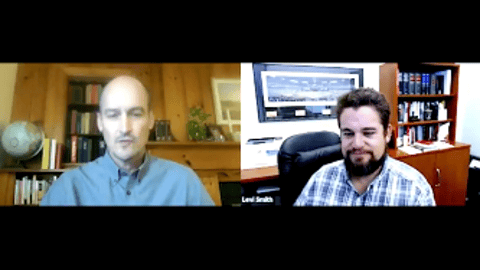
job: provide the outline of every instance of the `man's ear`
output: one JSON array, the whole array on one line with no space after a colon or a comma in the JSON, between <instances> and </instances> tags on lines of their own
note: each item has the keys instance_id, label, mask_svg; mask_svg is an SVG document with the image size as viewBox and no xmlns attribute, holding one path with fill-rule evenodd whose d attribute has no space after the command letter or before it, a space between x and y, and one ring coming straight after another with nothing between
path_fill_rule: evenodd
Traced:
<instances>
[{"instance_id":1,"label":"man's ear","mask_svg":"<svg viewBox=\"0 0 480 270\"><path fill-rule=\"evenodd\" d=\"M387 130L386 139L387 144L389 141L390 143L391 135L392 137L392 132L393 128L391 124L389 123Z\"/></svg>"},{"instance_id":2,"label":"man's ear","mask_svg":"<svg viewBox=\"0 0 480 270\"><path fill-rule=\"evenodd\" d=\"M97 114L97 125L98 129L102 134L103 132L103 123L102 119L101 114L100 112L95 113Z\"/></svg>"},{"instance_id":3,"label":"man's ear","mask_svg":"<svg viewBox=\"0 0 480 270\"><path fill-rule=\"evenodd\" d=\"M149 115L149 128L150 130L153 129L155 122L154 117L153 110L150 110Z\"/></svg>"}]
</instances>

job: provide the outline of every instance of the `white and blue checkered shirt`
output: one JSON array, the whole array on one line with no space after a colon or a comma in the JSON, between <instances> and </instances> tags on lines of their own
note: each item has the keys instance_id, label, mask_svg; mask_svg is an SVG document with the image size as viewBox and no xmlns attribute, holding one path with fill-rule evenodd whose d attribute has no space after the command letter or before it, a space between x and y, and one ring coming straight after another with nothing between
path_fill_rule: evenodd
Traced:
<instances>
[{"instance_id":1,"label":"white and blue checkered shirt","mask_svg":"<svg viewBox=\"0 0 480 270\"><path fill-rule=\"evenodd\" d=\"M343 159L323 166L315 173L312 176L295 202L294 206L435 206L435 202L432 189L423 175L411 166L387 156L383 167L379 175L371 182L366 191L362 194L358 193L348 175Z\"/></svg>"}]
</instances>

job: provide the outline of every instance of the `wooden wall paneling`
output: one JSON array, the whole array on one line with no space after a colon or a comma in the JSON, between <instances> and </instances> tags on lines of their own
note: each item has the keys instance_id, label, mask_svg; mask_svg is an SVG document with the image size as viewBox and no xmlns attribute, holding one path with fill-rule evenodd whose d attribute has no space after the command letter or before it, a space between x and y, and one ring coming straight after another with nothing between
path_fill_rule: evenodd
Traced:
<instances>
[{"instance_id":1,"label":"wooden wall paneling","mask_svg":"<svg viewBox=\"0 0 480 270\"><path fill-rule=\"evenodd\" d=\"M164 88L163 81L162 66L159 64L151 64L151 86L149 90L151 91L151 99L152 108L154 115L155 119L166 119L165 107L165 103Z\"/></svg>"},{"instance_id":2,"label":"wooden wall paneling","mask_svg":"<svg viewBox=\"0 0 480 270\"><path fill-rule=\"evenodd\" d=\"M198 171L197 174L201 180L207 191L217 207L222 205L221 201L220 188L218 173L214 171Z\"/></svg>"},{"instance_id":3,"label":"wooden wall paneling","mask_svg":"<svg viewBox=\"0 0 480 270\"><path fill-rule=\"evenodd\" d=\"M48 79L46 95L45 116L45 136L49 138L55 138L60 143L64 143L65 135L65 127L67 107L66 104L68 103L67 99L68 95L67 96L68 82L67 75L61 67L61 66L53 64L50 68L48 75Z\"/></svg>"},{"instance_id":4,"label":"wooden wall paneling","mask_svg":"<svg viewBox=\"0 0 480 270\"><path fill-rule=\"evenodd\" d=\"M182 67L182 75L184 79L184 89L186 98L187 112L189 113L190 108L194 108L198 107L202 108L205 113L200 87L199 69L203 68L200 64L183 64Z\"/></svg>"},{"instance_id":5,"label":"wooden wall paneling","mask_svg":"<svg viewBox=\"0 0 480 270\"><path fill-rule=\"evenodd\" d=\"M186 99L183 82L183 75L179 64L163 64L163 75L165 102L166 119L170 120L172 135L179 141L188 141L186 126L188 115L186 107Z\"/></svg>"},{"instance_id":6,"label":"wooden wall paneling","mask_svg":"<svg viewBox=\"0 0 480 270\"><path fill-rule=\"evenodd\" d=\"M69 78L81 78L86 79L84 78L90 79L88 78L94 79L98 78L99 79L107 79L107 81L115 77L122 75L138 76L139 73L134 70L127 69L123 68L111 67L113 68L107 68L99 66L94 66L90 67L82 66L58 65L67 75L68 73Z\"/></svg>"},{"instance_id":7,"label":"wooden wall paneling","mask_svg":"<svg viewBox=\"0 0 480 270\"><path fill-rule=\"evenodd\" d=\"M35 123L43 128L44 128L46 93L47 84L48 64L19 64L17 73L17 77L15 87L15 92L13 101L12 112L10 121L12 122L21 120Z\"/></svg>"},{"instance_id":8,"label":"wooden wall paneling","mask_svg":"<svg viewBox=\"0 0 480 270\"><path fill-rule=\"evenodd\" d=\"M206 122L216 124L216 119L214 106L212 88L211 84L212 68L212 64L203 64L199 70L199 87L200 95L202 96L204 112L210 114L211 116Z\"/></svg>"},{"instance_id":9,"label":"wooden wall paneling","mask_svg":"<svg viewBox=\"0 0 480 270\"><path fill-rule=\"evenodd\" d=\"M215 146L196 146L196 147L177 145L164 145L162 146L157 146L153 147L147 146L147 149L151 155L166 159L175 161L181 164L188 166L193 169L240 169L240 146L238 145L217 147Z\"/></svg>"},{"instance_id":10,"label":"wooden wall paneling","mask_svg":"<svg viewBox=\"0 0 480 270\"><path fill-rule=\"evenodd\" d=\"M19 64L17 70L15 89L13 100L12 110L11 117L10 121L12 122L22 120L29 120L29 110L28 110L31 100L31 96L28 91L28 88L24 86L31 79L29 72L29 66L26 64Z\"/></svg>"},{"instance_id":11,"label":"wooden wall paneling","mask_svg":"<svg viewBox=\"0 0 480 270\"><path fill-rule=\"evenodd\" d=\"M15 174L13 173L0 173L0 205L3 206L10 206L14 204L14 196L15 178Z\"/></svg>"},{"instance_id":12,"label":"wooden wall paneling","mask_svg":"<svg viewBox=\"0 0 480 270\"><path fill-rule=\"evenodd\" d=\"M236 78L240 79L240 63L221 63L216 64L212 64L212 77L217 78L229 78L233 79Z\"/></svg>"},{"instance_id":13,"label":"wooden wall paneling","mask_svg":"<svg viewBox=\"0 0 480 270\"><path fill-rule=\"evenodd\" d=\"M44 126L45 113L46 103L47 79L48 75L48 71L49 65L47 64L39 64L35 66L35 71L33 79L33 84L29 90L32 97L31 100L31 104L29 108L31 108L29 120L33 123L39 123Z\"/></svg>"}]
</instances>

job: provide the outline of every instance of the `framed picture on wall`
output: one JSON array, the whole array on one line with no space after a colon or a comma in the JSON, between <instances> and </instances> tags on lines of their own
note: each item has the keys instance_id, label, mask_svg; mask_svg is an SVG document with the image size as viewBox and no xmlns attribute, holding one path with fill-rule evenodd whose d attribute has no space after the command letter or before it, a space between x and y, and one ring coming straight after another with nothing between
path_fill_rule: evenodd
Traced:
<instances>
[{"instance_id":1,"label":"framed picture on wall","mask_svg":"<svg viewBox=\"0 0 480 270\"><path fill-rule=\"evenodd\" d=\"M259 122L314 120L331 119L336 117L335 111L338 97L350 91L363 86L363 69L359 68L327 67L299 65L267 64L261 64L253 63L254 80L257 102L257 107Z\"/></svg>"},{"instance_id":2,"label":"framed picture on wall","mask_svg":"<svg viewBox=\"0 0 480 270\"><path fill-rule=\"evenodd\" d=\"M226 125L230 124L239 125L241 124L241 116L240 89L240 79L230 79L212 78L212 83L214 103L216 119L216 123L219 125Z\"/></svg>"}]
</instances>

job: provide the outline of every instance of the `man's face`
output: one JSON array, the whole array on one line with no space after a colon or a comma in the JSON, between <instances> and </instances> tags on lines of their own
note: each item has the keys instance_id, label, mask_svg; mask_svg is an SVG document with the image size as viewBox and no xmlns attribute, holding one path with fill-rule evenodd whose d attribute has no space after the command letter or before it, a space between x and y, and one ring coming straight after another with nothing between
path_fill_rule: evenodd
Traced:
<instances>
[{"instance_id":1,"label":"man's face","mask_svg":"<svg viewBox=\"0 0 480 270\"><path fill-rule=\"evenodd\" d=\"M358 108L346 108L340 116L341 147L348 171L355 176L362 176L369 175L381 166L387 150L387 143L390 139L392 126L390 124L386 133L383 128L379 114L372 106L362 106Z\"/></svg>"},{"instance_id":2,"label":"man's face","mask_svg":"<svg viewBox=\"0 0 480 270\"><path fill-rule=\"evenodd\" d=\"M108 150L114 160L119 160L123 162L127 162L135 157L143 156L145 150L145 146L148 141L149 134L149 130L153 128L154 122L153 114L148 108L148 96L142 86L137 83L132 83L127 80L122 82L114 83L106 89L102 101L101 111L98 116L98 128L102 133L107 145Z\"/></svg>"}]
</instances>

